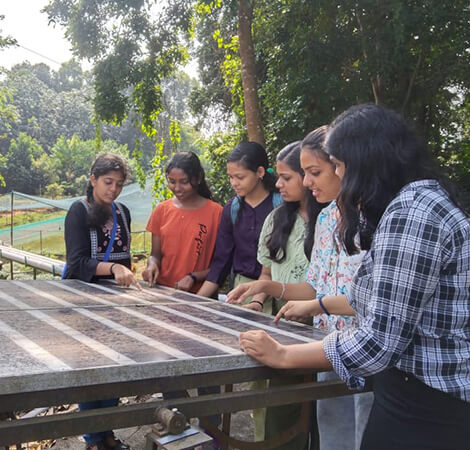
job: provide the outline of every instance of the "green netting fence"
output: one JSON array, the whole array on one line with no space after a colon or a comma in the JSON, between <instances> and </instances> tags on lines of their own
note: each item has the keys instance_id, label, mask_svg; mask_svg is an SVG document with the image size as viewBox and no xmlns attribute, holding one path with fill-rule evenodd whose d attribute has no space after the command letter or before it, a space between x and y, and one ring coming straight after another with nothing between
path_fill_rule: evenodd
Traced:
<instances>
[{"instance_id":1,"label":"green netting fence","mask_svg":"<svg viewBox=\"0 0 470 450\"><path fill-rule=\"evenodd\" d=\"M66 212L73 202L83 197L54 199L38 196L34 196L19 192L12 192L0 197L0 241L17 248L35 253L62 259L65 255L64 232L64 221ZM124 187L118 200L130 209L132 224L132 253L138 253L149 252L151 244L150 235L144 230L152 209L152 184L149 180L143 190L137 183L130 184Z\"/></svg>"}]
</instances>

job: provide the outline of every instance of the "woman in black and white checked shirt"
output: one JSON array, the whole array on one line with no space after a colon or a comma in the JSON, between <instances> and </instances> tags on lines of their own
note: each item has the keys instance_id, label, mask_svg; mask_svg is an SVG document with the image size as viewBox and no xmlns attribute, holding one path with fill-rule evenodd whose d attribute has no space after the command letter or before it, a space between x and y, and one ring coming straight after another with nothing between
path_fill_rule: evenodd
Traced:
<instances>
[{"instance_id":1,"label":"woman in black and white checked shirt","mask_svg":"<svg viewBox=\"0 0 470 450\"><path fill-rule=\"evenodd\" d=\"M332 369L353 389L362 388L366 377L373 376L375 400L361 448L365 450L388 449L459 449L469 447L468 428L470 424L470 220L468 215L457 203L445 181L434 167L425 147L399 114L376 105L359 105L349 109L332 122L326 146L342 182L338 203L341 214L339 236L348 253L356 252L355 236L359 233L361 248L368 251L354 279L349 297L324 297L321 305L332 313L346 313L350 305L355 311L360 325L358 329L332 333L321 342L283 347L263 331L250 331L240 335L240 344L246 353L272 367ZM287 318L319 313L319 300L314 301L289 303L279 312Z\"/></svg>"}]
</instances>

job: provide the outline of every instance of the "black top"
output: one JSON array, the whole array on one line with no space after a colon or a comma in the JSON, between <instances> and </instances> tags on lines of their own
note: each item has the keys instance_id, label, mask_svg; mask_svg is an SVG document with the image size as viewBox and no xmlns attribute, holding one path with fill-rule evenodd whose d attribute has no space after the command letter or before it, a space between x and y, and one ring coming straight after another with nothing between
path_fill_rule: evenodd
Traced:
<instances>
[{"instance_id":1,"label":"black top","mask_svg":"<svg viewBox=\"0 0 470 450\"><path fill-rule=\"evenodd\" d=\"M97 264L103 261L113 226L112 216L104 226L98 229L90 228L87 223L88 203L84 200L78 200L72 204L65 218L65 235L67 270L64 278L77 278L86 282L95 281L100 278L113 278L109 276L95 276ZM124 205L116 202L117 226L115 238L108 262L115 262L131 268L130 251L130 243L131 239L130 228L130 214L128 208Z\"/></svg>"},{"instance_id":2,"label":"black top","mask_svg":"<svg viewBox=\"0 0 470 450\"><path fill-rule=\"evenodd\" d=\"M247 202L240 209L235 224L232 223L231 210L233 198L224 206L217 234L215 250L208 275L207 274L206 280L216 283L221 286L233 267L233 272L255 280L259 278L262 268L257 259L258 242L262 227L267 216L273 209L273 195L272 193L253 209Z\"/></svg>"}]
</instances>

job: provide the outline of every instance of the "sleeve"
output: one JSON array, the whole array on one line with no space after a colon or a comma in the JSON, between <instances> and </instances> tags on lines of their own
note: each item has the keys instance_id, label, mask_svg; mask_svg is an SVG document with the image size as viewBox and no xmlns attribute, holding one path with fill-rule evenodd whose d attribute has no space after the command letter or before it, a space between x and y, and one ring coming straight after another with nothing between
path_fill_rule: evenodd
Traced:
<instances>
[{"instance_id":1,"label":"sleeve","mask_svg":"<svg viewBox=\"0 0 470 450\"><path fill-rule=\"evenodd\" d=\"M259 263L263 266L268 267L272 267L272 261L269 257L270 254L266 244L268 239L272 232L273 228L273 217L274 211L272 211L266 218L263 225L260 235L258 248L257 253L257 259Z\"/></svg>"},{"instance_id":2,"label":"sleeve","mask_svg":"<svg viewBox=\"0 0 470 450\"><path fill-rule=\"evenodd\" d=\"M162 210L163 208L161 203L156 206L156 207L152 212L149 218L146 228L146 230L157 236L160 236L161 218L162 214Z\"/></svg>"},{"instance_id":3,"label":"sleeve","mask_svg":"<svg viewBox=\"0 0 470 450\"><path fill-rule=\"evenodd\" d=\"M379 225L374 236L372 247L358 271L355 289L351 293L359 304L358 297L362 296L360 303L366 305L365 315L359 328L342 332L334 332L326 337L323 344L326 356L339 376L353 389L363 387L364 377L375 374L395 365L407 348L413 341L415 329L423 313L423 307L435 291L440 276L441 256L441 230L438 221L432 219L432 212L426 211L418 205L413 205L409 208L401 209L387 214Z\"/></svg>"},{"instance_id":4,"label":"sleeve","mask_svg":"<svg viewBox=\"0 0 470 450\"><path fill-rule=\"evenodd\" d=\"M123 204L120 205L124 208L123 209L126 217L126 219L129 229L130 232L131 230L131 217L130 212L127 206Z\"/></svg>"},{"instance_id":5,"label":"sleeve","mask_svg":"<svg viewBox=\"0 0 470 450\"><path fill-rule=\"evenodd\" d=\"M322 228L318 217L315 225L314 244L313 244L311 256L309 266L307 271L306 280L311 286L317 292L317 286L321 268L320 262L322 261L322 250L320 244L321 228Z\"/></svg>"},{"instance_id":6,"label":"sleeve","mask_svg":"<svg viewBox=\"0 0 470 450\"><path fill-rule=\"evenodd\" d=\"M98 260L90 258L91 251L90 236L89 229L87 225L87 212L84 206L79 202L73 204L66 216L65 220L64 229L66 249L67 272L66 278L76 278L88 282L92 280L96 273L96 268L98 264Z\"/></svg>"},{"instance_id":7,"label":"sleeve","mask_svg":"<svg viewBox=\"0 0 470 450\"><path fill-rule=\"evenodd\" d=\"M221 286L230 272L232 265L234 250L233 225L232 225L230 212L231 206L231 201L229 201L223 209L220 223L217 234L215 249L209 272L206 278L206 280L216 283Z\"/></svg>"}]
</instances>

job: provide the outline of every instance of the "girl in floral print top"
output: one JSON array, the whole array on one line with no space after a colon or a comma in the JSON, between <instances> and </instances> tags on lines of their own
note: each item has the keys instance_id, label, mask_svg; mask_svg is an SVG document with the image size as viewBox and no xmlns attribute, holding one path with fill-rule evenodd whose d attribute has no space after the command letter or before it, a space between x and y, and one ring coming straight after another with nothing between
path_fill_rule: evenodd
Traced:
<instances>
[{"instance_id":1,"label":"girl in floral print top","mask_svg":"<svg viewBox=\"0 0 470 450\"><path fill-rule=\"evenodd\" d=\"M339 211L335 201L321 211L317 219L315 230L315 239L309 267L307 274L307 282L315 289L317 296L340 295L346 295L354 274L360 265L364 255L364 251L348 256L338 241L337 230ZM323 312L314 316L314 326L324 331L329 332L355 326L357 321L354 316L327 314Z\"/></svg>"}]
</instances>

